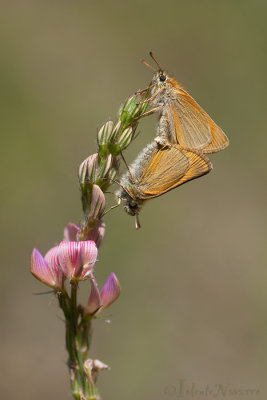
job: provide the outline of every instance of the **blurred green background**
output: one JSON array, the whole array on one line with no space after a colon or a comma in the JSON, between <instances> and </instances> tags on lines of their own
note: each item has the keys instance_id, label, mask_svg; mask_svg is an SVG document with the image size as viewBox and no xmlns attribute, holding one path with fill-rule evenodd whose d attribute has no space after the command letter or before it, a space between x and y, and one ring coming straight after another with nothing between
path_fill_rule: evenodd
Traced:
<instances>
[{"instance_id":1,"label":"blurred green background","mask_svg":"<svg viewBox=\"0 0 267 400\"><path fill-rule=\"evenodd\" d=\"M135 231L133 218L126 215L121 207L106 216L107 231L96 268L97 280L101 286L111 271L116 273L122 285L121 298L109 309L113 322L95 321L92 354L111 366L111 371L102 373L97 384L104 399L176 399L180 379L185 379L188 386L195 382L200 387L230 384L232 388L257 388L261 393L253 398L266 399L267 336L266 253L266 105L263 98L266 93L266 1L227 0L127 1L1 1L0 34L1 56L0 71L1 175L1 228L2 250L1 287L1 395L6 399L71 399L64 346L64 324L54 296L33 296L46 289L29 274L30 251L36 246L43 253L61 240L63 228L68 221L79 222L81 215L77 171L79 164L96 149L96 130L108 119L115 119L119 106L128 96L149 83L152 72L140 63L141 58L148 59L148 51L153 50L161 65L181 83L223 129L230 139L230 148L210 157L214 165L212 173L148 203L140 215L142 230ZM124 155L130 163L155 134L156 116L140 121L140 135ZM82 286L81 300L87 301L89 284ZM114 196L110 195L109 203L114 204Z\"/></svg>"}]
</instances>

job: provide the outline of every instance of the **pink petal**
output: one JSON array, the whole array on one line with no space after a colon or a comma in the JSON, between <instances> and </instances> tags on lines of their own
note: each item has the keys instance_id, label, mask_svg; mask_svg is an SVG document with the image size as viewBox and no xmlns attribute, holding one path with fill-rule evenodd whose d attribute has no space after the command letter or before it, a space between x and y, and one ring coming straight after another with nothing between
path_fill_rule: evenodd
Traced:
<instances>
[{"instance_id":1,"label":"pink petal","mask_svg":"<svg viewBox=\"0 0 267 400\"><path fill-rule=\"evenodd\" d=\"M90 210L88 216L94 219L100 219L104 211L106 203L105 197L102 191L99 186L94 184L93 186L90 205Z\"/></svg>"},{"instance_id":2,"label":"pink petal","mask_svg":"<svg viewBox=\"0 0 267 400\"><path fill-rule=\"evenodd\" d=\"M113 158L111 154L109 154L103 161L102 159L99 167L98 170L98 177L100 178L104 178L106 176L110 169L113 162Z\"/></svg>"},{"instance_id":3,"label":"pink petal","mask_svg":"<svg viewBox=\"0 0 267 400\"><path fill-rule=\"evenodd\" d=\"M64 229L64 241L77 241L77 234L79 230L79 228L76 224L69 222Z\"/></svg>"},{"instance_id":4,"label":"pink petal","mask_svg":"<svg viewBox=\"0 0 267 400\"><path fill-rule=\"evenodd\" d=\"M41 254L37 249L34 249L31 256L31 273L39 280L45 284L54 288L58 286L54 278L53 274L50 269L49 266Z\"/></svg>"},{"instance_id":5,"label":"pink petal","mask_svg":"<svg viewBox=\"0 0 267 400\"><path fill-rule=\"evenodd\" d=\"M82 265L81 262L81 242L61 242L59 246L58 253L58 258L60 266L63 271L65 275L71 278L75 275L75 272L80 269Z\"/></svg>"},{"instance_id":6,"label":"pink petal","mask_svg":"<svg viewBox=\"0 0 267 400\"><path fill-rule=\"evenodd\" d=\"M112 121L107 121L100 129L98 133L98 141L99 145L104 145L110 142L111 136L112 138L113 125L114 125Z\"/></svg>"},{"instance_id":7,"label":"pink petal","mask_svg":"<svg viewBox=\"0 0 267 400\"><path fill-rule=\"evenodd\" d=\"M79 242L61 242L59 246L58 255L59 262L60 266L63 271L70 279L74 277L82 279L88 278L91 271L92 271L97 255L97 247L93 241L83 241Z\"/></svg>"},{"instance_id":8,"label":"pink petal","mask_svg":"<svg viewBox=\"0 0 267 400\"><path fill-rule=\"evenodd\" d=\"M83 161L79 168L79 179L82 184L89 182L94 182L96 178L96 174L98 163L98 155L99 154L95 153Z\"/></svg>"},{"instance_id":9,"label":"pink petal","mask_svg":"<svg viewBox=\"0 0 267 400\"><path fill-rule=\"evenodd\" d=\"M96 281L94 276L91 273L91 281L90 279L91 287L91 291L86 310L88 314L91 314L95 312L100 308L101 304L101 300L100 295Z\"/></svg>"},{"instance_id":10,"label":"pink petal","mask_svg":"<svg viewBox=\"0 0 267 400\"><path fill-rule=\"evenodd\" d=\"M121 126L122 122L120 121L119 121L114 128L112 134L113 137L116 138L118 132Z\"/></svg>"},{"instance_id":11,"label":"pink petal","mask_svg":"<svg viewBox=\"0 0 267 400\"><path fill-rule=\"evenodd\" d=\"M57 246L55 247L54 247L47 252L44 258L48 265L54 277L55 282L56 282L58 287L62 287L64 278L63 272L61 268L60 267L58 256L58 251L59 247Z\"/></svg>"},{"instance_id":12,"label":"pink petal","mask_svg":"<svg viewBox=\"0 0 267 400\"><path fill-rule=\"evenodd\" d=\"M119 297L120 293L120 285L118 280L115 274L111 273L105 283L102 289L101 290L100 295L102 304L101 311L108 307L109 306Z\"/></svg>"},{"instance_id":13,"label":"pink petal","mask_svg":"<svg viewBox=\"0 0 267 400\"><path fill-rule=\"evenodd\" d=\"M105 232L105 228L106 226L104 222L100 220L99 220L94 227L89 231L87 236L87 240L91 240L94 241L97 247L98 248L99 248L103 241Z\"/></svg>"},{"instance_id":14,"label":"pink petal","mask_svg":"<svg viewBox=\"0 0 267 400\"><path fill-rule=\"evenodd\" d=\"M85 279L89 277L90 273L91 273L97 258L98 251L96 245L94 241L88 240L90 241L78 242L83 244L81 253L83 269L81 276L82 279Z\"/></svg>"}]
</instances>

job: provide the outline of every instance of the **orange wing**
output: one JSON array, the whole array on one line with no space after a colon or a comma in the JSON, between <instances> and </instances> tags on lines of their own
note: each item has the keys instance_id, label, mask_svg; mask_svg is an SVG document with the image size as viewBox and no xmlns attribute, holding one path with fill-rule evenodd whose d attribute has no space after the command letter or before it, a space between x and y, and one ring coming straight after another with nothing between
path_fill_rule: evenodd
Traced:
<instances>
[{"instance_id":1,"label":"orange wing","mask_svg":"<svg viewBox=\"0 0 267 400\"><path fill-rule=\"evenodd\" d=\"M229 142L227 137L224 133L198 104L187 92L180 88L176 89L177 93L175 100L171 100L167 116L171 128L170 131L175 131L176 135L176 140L180 145L194 150L198 150L204 153L213 153L222 150L228 146Z\"/></svg>"},{"instance_id":2,"label":"orange wing","mask_svg":"<svg viewBox=\"0 0 267 400\"><path fill-rule=\"evenodd\" d=\"M183 148L177 145L166 146L158 150L152 157L139 180L138 185L139 198L143 200L159 196L172 189L188 181L206 174L211 170L212 166L210 162L205 155Z\"/></svg>"}]
</instances>

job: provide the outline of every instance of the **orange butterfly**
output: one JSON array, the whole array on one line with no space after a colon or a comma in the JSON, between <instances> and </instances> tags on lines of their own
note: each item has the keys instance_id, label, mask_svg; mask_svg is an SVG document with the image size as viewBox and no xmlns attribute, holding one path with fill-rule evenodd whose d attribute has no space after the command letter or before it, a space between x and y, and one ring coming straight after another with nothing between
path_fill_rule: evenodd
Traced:
<instances>
[{"instance_id":1,"label":"orange butterfly","mask_svg":"<svg viewBox=\"0 0 267 400\"><path fill-rule=\"evenodd\" d=\"M136 229L140 227L138 215L144 202L152 198L157 197L185 183L208 173L212 168L212 164L205 155L198 152L183 148L178 145L169 145L161 147L155 140L152 143L145 147L137 158L122 177L119 184L122 187L115 193L119 204L123 201L125 211L136 218Z\"/></svg>"},{"instance_id":2,"label":"orange butterfly","mask_svg":"<svg viewBox=\"0 0 267 400\"><path fill-rule=\"evenodd\" d=\"M141 61L147 66L155 71L150 87L150 97L146 101L150 102L150 110L140 116L143 117L158 111L159 115L158 136L155 140L162 145L173 144L178 144L184 147L199 151L205 153L213 153L222 150L228 146L229 141L226 135L200 106L177 82L161 69L158 63L150 51L150 55L156 63L158 67L158 71L143 60ZM144 92L147 88L139 93Z\"/></svg>"}]
</instances>

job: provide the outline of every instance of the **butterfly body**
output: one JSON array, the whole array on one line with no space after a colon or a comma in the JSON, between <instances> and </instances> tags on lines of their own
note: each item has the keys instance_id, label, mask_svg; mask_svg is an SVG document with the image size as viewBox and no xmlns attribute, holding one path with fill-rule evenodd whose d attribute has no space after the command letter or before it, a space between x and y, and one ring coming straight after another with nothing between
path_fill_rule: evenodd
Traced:
<instances>
[{"instance_id":1,"label":"butterfly body","mask_svg":"<svg viewBox=\"0 0 267 400\"><path fill-rule=\"evenodd\" d=\"M229 142L225 134L199 105L182 87L177 81L169 76L159 65L152 53L149 54L158 66L158 71L143 60L144 64L155 71L150 86L138 93L140 94L149 91L149 97L143 102L149 102L149 110L140 116L143 117L155 113L159 116L157 136L153 142L144 148L144 149L122 177L119 183L121 188L116 192L118 203L123 202L125 211L129 214L136 217L136 228L140 227L138 219L139 212L146 201L159 196L183 184L206 174L212 169L212 164L204 153L213 153L221 150L228 146Z\"/></svg>"},{"instance_id":2,"label":"butterfly body","mask_svg":"<svg viewBox=\"0 0 267 400\"><path fill-rule=\"evenodd\" d=\"M145 201L161 195L191 180L206 174L212 169L212 165L205 155L183 148L178 145L174 145L160 146L155 140L145 148L121 178L120 183L121 188L116 193L117 198L124 203L124 209L129 215L136 216L138 215Z\"/></svg>"},{"instance_id":3,"label":"butterfly body","mask_svg":"<svg viewBox=\"0 0 267 400\"><path fill-rule=\"evenodd\" d=\"M150 109L143 116L158 112L159 117L158 130L158 136L156 139L161 145L172 144L178 144L184 147L199 151L203 153L213 153L224 149L229 143L228 139L225 134L193 98L179 85L177 81L169 76L166 72L159 70L153 76L150 86Z\"/></svg>"}]
</instances>

